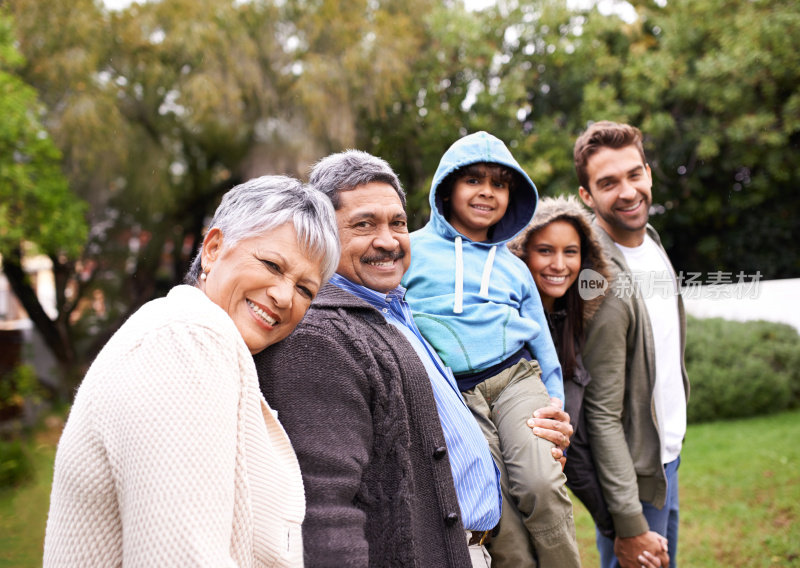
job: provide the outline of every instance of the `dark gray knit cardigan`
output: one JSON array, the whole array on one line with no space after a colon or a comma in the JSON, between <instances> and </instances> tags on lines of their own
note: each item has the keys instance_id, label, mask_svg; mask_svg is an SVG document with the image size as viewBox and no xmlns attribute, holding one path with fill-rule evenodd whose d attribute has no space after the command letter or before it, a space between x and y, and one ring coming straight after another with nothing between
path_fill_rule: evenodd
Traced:
<instances>
[{"instance_id":1,"label":"dark gray knit cardigan","mask_svg":"<svg viewBox=\"0 0 800 568\"><path fill-rule=\"evenodd\" d=\"M471 565L441 426L427 372L408 341L369 304L329 283L323 287L300 325L288 338L255 356L261 389L289 435L299 460L306 493L307 513L302 527L306 567L467 567Z\"/></svg>"}]
</instances>

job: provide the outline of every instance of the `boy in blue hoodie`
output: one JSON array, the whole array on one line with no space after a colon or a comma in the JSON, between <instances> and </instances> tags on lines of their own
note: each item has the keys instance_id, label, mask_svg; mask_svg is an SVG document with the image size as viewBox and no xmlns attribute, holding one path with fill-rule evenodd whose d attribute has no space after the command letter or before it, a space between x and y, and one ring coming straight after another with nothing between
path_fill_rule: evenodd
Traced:
<instances>
[{"instance_id":1,"label":"boy in blue hoodie","mask_svg":"<svg viewBox=\"0 0 800 568\"><path fill-rule=\"evenodd\" d=\"M536 286L526 265L508 250L505 244L526 227L535 212L538 196L535 186L501 140L483 131L458 139L444 154L433 178L430 196L431 218L425 227L411 234L412 260L403 280L417 327L455 374L460 390L487 438L502 477L503 509L500 531L490 545L493 568L513 567L566 568L580 566L572 510L561 468L551 455L552 443L532 435L526 421L534 410L552 403L563 407L564 393L560 367Z\"/></svg>"}]
</instances>

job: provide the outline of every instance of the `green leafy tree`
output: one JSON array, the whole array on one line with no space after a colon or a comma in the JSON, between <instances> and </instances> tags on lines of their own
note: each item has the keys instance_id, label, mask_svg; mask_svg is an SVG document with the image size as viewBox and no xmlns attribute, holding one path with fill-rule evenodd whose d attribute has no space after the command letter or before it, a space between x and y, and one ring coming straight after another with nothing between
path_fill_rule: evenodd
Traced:
<instances>
[{"instance_id":1,"label":"green leafy tree","mask_svg":"<svg viewBox=\"0 0 800 568\"><path fill-rule=\"evenodd\" d=\"M403 23L411 3L354 1L296 2L236 2L229 0L172 0L135 6L110 18L114 44L103 70L126 129L125 138L137 154L129 156L120 172L122 181L109 202L126 222L117 224L119 236L138 230L143 247L134 260L125 261L133 272L121 283L126 293L114 295L117 311L125 316L156 293L162 293L182 277L201 236L203 225L223 192L239 181L262 173L283 173L303 177L310 163L333 148L354 146L359 116L368 114L393 96L393 88L407 73L403 55L414 49L412 26ZM107 262L110 243L97 263ZM101 345L106 338L99 334L95 345ZM110 271L117 281L122 270ZM170 265L162 263L166 251ZM122 244L120 236L109 240Z\"/></svg>"},{"instance_id":2,"label":"green leafy tree","mask_svg":"<svg viewBox=\"0 0 800 568\"><path fill-rule=\"evenodd\" d=\"M276 20L268 7L246 4L240 9L231 2L166 2L132 6L121 13L107 13L92 0L56 4L35 0L14 0L8 3L19 21L17 39L28 60L19 73L39 91L46 110L43 120L63 154L63 167L71 187L90 204L91 236L78 265L69 266L65 277L73 277L75 298L89 301L99 293L106 308L98 312L86 310L64 330L77 348L71 363L76 377L128 314L181 279L201 235L204 219L215 206L219 196L245 174L244 160L252 144L258 119L266 112L273 82L265 74L280 66L263 64L277 43L269 23Z\"/></svg>"},{"instance_id":3,"label":"green leafy tree","mask_svg":"<svg viewBox=\"0 0 800 568\"><path fill-rule=\"evenodd\" d=\"M61 153L61 165L73 193L87 202L91 232L80 258L61 278L78 301L102 292L106 313L88 312L64 333L71 334L79 364L85 364L127 315L180 280L220 195L238 181L268 172L304 176L316 158L353 146L386 157L409 189L409 207L414 227L426 222L428 185L441 154L456 137L483 128L503 138L545 195L577 190L570 149L576 136L590 121L606 118L640 125L655 176L653 223L660 229L679 270L761 271L763 277L796 276L800 270L789 232L798 213L798 134L800 130L798 18L789 2L709 0L636 3L638 18L630 23L594 8L570 8L561 0L501 0L479 13L465 10L463 1L397 0L165 0L135 4L119 12L108 12L96 1L4 0L16 19L17 43L26 60L14 73L37 90L42 106L41 123Z\"/></svg>"},{"instance_id":4,"label":"green leafy tree","mask_svg":"<svg viewBox=\"0 0 800 568\"><path fill-rule=\"evenodd\" d=\"M76 298L69 286L74 267L86 241L87 225L84 218L85 204L72 193L60 168L61 155L40 120L42 109L35 90L20 79L14 72L23 64L23 59L15 47L12 20L4 10L0 9L0 116L4 117L0 123L0 252L3 262L3 268L12 288L59 363L62 373L69 375L75 362L74 346L69 331L69 318L76 305ZM40 303L29 277L23 267L23 253L38 253L46 255L51 259L57 287L55 317L51 317Z\"/></svg>"},{"instance_id":5,"label":"green leafy tree","mask_svg":"<svg viewBox=\"0 0 800 568\"><path fill-rule=\"evenodd\" d=\"M624 23L616 14L604 15L595 10L568 10L561 2L545 0L503 3L497 10L504 14L508 32L501 88L506 100L519 109L522 135L519 154L544 193L574 192L577 184L572 170L571 147L575 137L591 120L610 119L639 125L646 136L646 149L654 172L654 224L660 229L678 269L709 272L715 270L751 274L760 270L762 277L798 276L800 257L790 238L800 204L793 190L799 181L798 143L800 139L800 37L794 32L800 23L795 5L782 1L743 2L719 0L653 2L641 3L635 23ZM516 138L513 129L505 136Z\"/></svg>"},{"instance_id":6,"label":"green leafy tree","mask_svg":"<svg viewBox=\"0 0 800 568\"><path fill-rule=\"evenodd\" d=\"M85 365L121 323L144 302L163 293L182 278L201 237L204 221L215 207L221 194L242 179L270 171L293 173L294 164L282 162L284 139L273 137L264 123L279 115L279 93L286 92L289 61L282 46L278 8L269 3L243 3L219 0L191 1L175 0L131 6L120 12L107 13L92 0L55 4L38 0L13 0L10 4L20 20L19 42L29 61L22 74L38 89L47 108L46 121L64 155L64 166L71 186L90 203L91 236L81 261L81 295L88 300L100 292L106 309L99 313L88 310L71 330L79 343L80 364ZM261 145L276 152L262 151L260 163L254 163L253 149Z\"/></svg>"},{"instance_id":7,"label":"green leafy tree","mask_svg":"<svg viewBox=\"0 0 800 568\"><path fill-rule=\"evenodd\" d=\"M69 183L90 205L91 234L80 263L80 295L88 301L101 291L106 312L86 311L70 330L78 345L79 365L85 365L126 317L145 302L180 281L200 240L203 226L222 193L241 180L264 173L304 174L310 163L331 149L355 145L358 119L373 115L389 100L407 72L404 54L415 50L414 27L406 15L407 4L395 1L375 2L280 3L221 0L174 0L132 5L124 11L108 13L91 0L53 5L42 0L9 0L20 22L18 41L29 62L20 72L39 91L46 108L45 122L61 150ZM347 20L332 26L330 14L353 13Z\"/></svg>"},{"instance_id":8,"label":"green leafy tree","mask_svg":"<svg viewBox=\"0 0 800 568\"><path fill-rule=\"evenodd\" d=\"M417 18L409 23L416 33L417 49L406 54L409 68L401 83L377 114L364 114L359 122L359 146L387 159L403 181L407 192L411 227L417 228L427 221L429 212L428 199L430 181L444 151L460 136L481 128L491 130L504 112L502 103L489 92L495 66L494 60L502 42L502 30L488 25L479 14L465 10L462 2L427 4L428 8L415 11Z\"/></svg>"},{"instance_id":9,"label":"green leafy tree","mask_svg":"<svg viewBox=\"0 0 800 568\"><path fill-rule=\"evenodd\" d=\"M800 16L794 3L783 1L739 2L716 0L693 2L683 0L643 11L643 31L655 44L641 57L633 60L625 78L632 88L624 93L642 108L642 126L651 133L656 183L665 190L659 202L670 213L657 220L670 241L676 258L689 270L721 270L751 274L760 271L764 277L776 278L800 275L800 258L792 236L800 211L800 199L794 190L800 182L800 38Z\"/></svg>"},{"instance_id":10,"label":"green leafy tree","mask_svg":"<svg viewBox=\"0 0 800 568\"><path fill-rule=\"evenodd\" d=\"M90 352L100 347L121 321L154 296L162 294L181 279L200 240L204 222L224 192L247 175L245 160L256 139L256 127L275 99L276 82L270 74L273 66L263 64L270 53L278 53L271 27L272 14L261 6L209 0L198 2L174 1L133 5L129 9L109 16L109 28L114 40L96 74L102 82L103 94L112 97L119 127L127 147L113 178L108 179L102 218L108 228L94 258L98 273L96 285L105 289L110 315Z\"/></svg>"}]
</instances>

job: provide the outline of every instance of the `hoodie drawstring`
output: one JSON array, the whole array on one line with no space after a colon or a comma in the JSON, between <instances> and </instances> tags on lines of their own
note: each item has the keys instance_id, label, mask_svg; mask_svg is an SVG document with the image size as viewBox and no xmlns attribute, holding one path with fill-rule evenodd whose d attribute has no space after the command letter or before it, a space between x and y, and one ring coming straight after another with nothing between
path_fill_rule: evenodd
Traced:
<instances>
[{"instance_id":1,"label":"hoodie drawstring","mask_svg":"<svg viewBox=\"0 0 800 568\"><path fill-rule=\"evenodd\" d=\"M458 314L463 313L463 279L464 273L462 236L455 236L455 284L453 313ZM497 244L491 247L484 265L479 294L484 297L488 296L489 282L497 248Z\"/></svg>"},{"instance_id":2,"label":"hoodie drawstring","mask_svg":"<svg viewBox=\"0 0 800 568\"><path fill-rule=\"evenodd\" d=\"M463 312L463 261L462 240L461 236L456 236L455 241L455 294L453 312L459 314Z\"/></svg>"},{"instance_id":3,"label":"hoodie drawstring","mask_svg":"<svg viewBox=\"0 0 800 568\"><path fill-rule=\"evenodd\" d=\"M487 259L485 263L481 281L480 294L481 296L485 297L488 295L488 291L489 281L497 247L495 244L490 250Z\"/></svg>"}]
</instances>

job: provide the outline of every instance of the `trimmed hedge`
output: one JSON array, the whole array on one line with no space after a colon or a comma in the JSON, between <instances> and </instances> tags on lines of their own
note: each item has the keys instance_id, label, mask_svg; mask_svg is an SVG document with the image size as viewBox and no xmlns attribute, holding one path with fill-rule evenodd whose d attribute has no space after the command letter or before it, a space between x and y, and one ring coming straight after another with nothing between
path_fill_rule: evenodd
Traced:
<instances>
[{"instance_id":1,"label":"trimmed hedge","mask_svg":"<svg viewBox=\"0 0 800 568\"><path fill-rule=\"evenodd\" d=\"M701 319L689 317L687 323L686 365L691 385L691 391L688 409L688 422L693 423L774 413L800 406L800 336L793 326L763 321L738 322L715 318Z\"/></svg>"}]
</instances>

